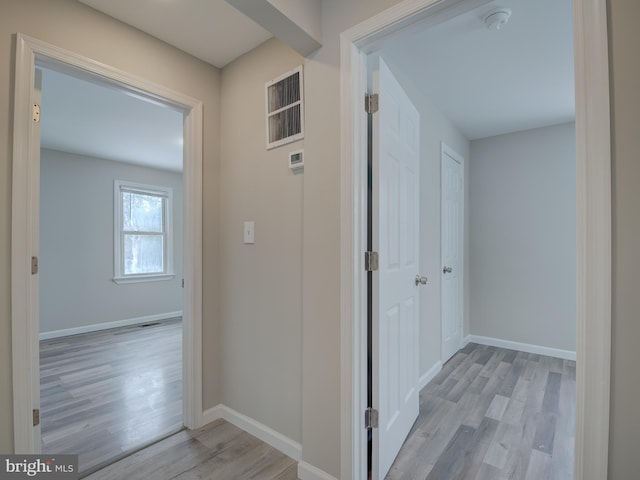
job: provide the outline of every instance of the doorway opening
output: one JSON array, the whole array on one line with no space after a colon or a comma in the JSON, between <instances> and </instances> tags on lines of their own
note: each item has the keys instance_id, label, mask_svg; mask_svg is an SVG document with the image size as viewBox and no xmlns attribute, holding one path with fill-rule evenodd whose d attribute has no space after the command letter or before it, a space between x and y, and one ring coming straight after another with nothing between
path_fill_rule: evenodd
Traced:
<instances>
[{"instance_id":1,"label":"doorway opening","mask_svg":"<svg viewBox=\"0 0 640 480\"><path fill-rule=\"evenodd\" d=\"M389 125L374 133L374 158L379 158L379 168L373 168L374 199L379 197L379 223L380 287L372 296L380 299L379 320L382 341L373 343L380 351L377 380L381 400L373 408L379 409L379 477L407 474L408 463L400 457L389 473L390 462L418 417L418 398L414 399L413 416L391 449L385 440L388 414L402 418L401 400L411 397L405 387L394 404L383 403L384 393L397 388L394 382L385 381L384 373L413 353L420 367L412 385L417 391L429 383L420 402L429 405L414 429L449 433L421 443L417 434L406 441L422 451L423 469L410 475L440 477L451 460L447 455L459 437L481 438L485 441L471 440L464 447L480 460L467 475L475 476L482 469L493 469L490 476L524 474L544 459L555 472L541 475L562 478L572 466L573 421L575 409L575 259L576 255L574 94L571 2L554 2L556 22L548 22L543 35L535 27L551 5L540 1L533 5L515 0L506 3L518 16L499 31L488 29L480 19L493 15L491 6L477 8L421 29L417 22L408 33L397 32L392 39L381 40L375 54L367 59L382 79L384 61L398 86L394 89L373 85L373 93L379 95L378 123ZM412 349L403 343L399 354L382 357L386 344L395 342L392 335L382 334L386 315L400 318L395 323L406 328L410 324L402 312L418 310L420 330L410 337L420 337L420 348ZM387 160L385 144L413 134L420 143L417 186L404 188L410 169L393 160L410 158L400 150ZM382 228L384 220L399 207L399 212L418 212L419 236L409 242L403 235L403 214L395 216L392 234ZM387 263L400 257L408 245L418 245L415 268L402 277L402 269ZM406 120L395 91L404 91L420 115L420 122ZM383 299L403 283L412 308L395 303L390 311ZM458 410L459 420L442 424L426 413L436 408ZM562 403L530 400L532 383L548 397L562 397ZM492 347L456 353L470 341ZM512 438L526 438L525 431L537 434L534 447ZM427 285L407 281L419 276L432 279ZM557 358L571 361L566 365L548 367ZM498 345L519 352L518 356L495 349ZM542 441L543 429L557 441ZM412 264L406 257L397 262L405 268ZM534 423L534 417L548 419L545 425ZM391 269L396 283L385 282ZM391 127L399 117L399 134ZM446 363L454 355L465 359ZM400 380L407 367L394 376ZM450 376L437 372L443 366ZM483 415L470 413L484 408ZM401 191L399 201L392 196ZM442 338L441 346L432 340Z\"/></svg>"},{"instance_id":2,"label":"doorway opening","mask_svg":"<svg viewBox=\"0 0 640 480\"><path fill-rule=\"evenodd\" d=\"M37 65L36 78L42 76L40 128L40 249L39 262L40 412L43 454L79 454L79 470L84 474L182 428L182 329L183 201L182 156L183 113L92 82L93 78L76 78L70 70L62 72Z\"/></svg>"},{"instance_id":3,"label":"doorway opening","mask_svg":"<svg viewBox=\"0 0 640 480\"><path fill-rule=\"evenodd\" d=\"M115 245L115 206L122 195L137 196L130 204L156 205L156 224L161 225L162 233L153 228L137 231L125 229L119 233L123 243L123 275L112 274L106 281L118 287L117 282L138 286L136 281L145 276L172 277L177 273L169 268L162 272L154 271L154 265L171 266L171 260L166 250L137 260L129 255L139 238L127 238L127 234L143 237L153 243L170 243L166 234L171 223L170 216L181 216L183 222L179 234L182 238L182 273L178 279L182 309L182 336L173 338L182 366L176 374L183 379L179 393L183 405L177 415L188 429L202 426L202 346L201 342L202 254L201 226L202 196L202 102L116 69L23 35L17 34L14 135L12 247L12 328L14 387L14 443L16 453L40 453L42 433L39 418L41 410L39 332L40 328L40 280L38 272L41 227L40 196L41 167L40 156L40 121L36 112L40 105L40 93L37 74L39 68L70 74L75 77L179 113L180 133L185 142L178 150L182 152L183 175L176 185L183 189L183 206L173 214L168 207L171 191L150 189L148 184L130 182L130 188L116 192L115 188L125 183L111 181L111 214L105 222ZM155 329L157 318L150 315L137 330ZM90 376L108 367L103 365L86 374Z\"/></svg>"},{"instance_id":4,"label":"doorway opening","mask_svg":"<svg viewBox=\"0 0 640 480\"><path fill-rule=\"evenodd\" d=\"M607 435L602 432L607 430L608 389L601 389L602 382L608 385L608 374L601 371L601 365L609 363L610 303L610 271L610 211L606 208L592 210L599 201L610 206L609 185L585 175L586 168L593 169L606 178L610 177L608 94L606 89L592 89L594 78L599 86L607 83L606 33L602 20L607 12L603 4L587 6L574 2L575 57L577 174L576 179L576 244L578 261L576 267L577 326L576 350L578 363L577 379L576 446L575 476L579 476L587 468L591 471L606 472ZM349 287L343 299L343 384L352 388L343 393L343 407L348 413L349 426L343 429L342 477L366 478L367 461L365 445L367 432L360 412L366 408L366 361L365 326L367 294L364 267L359 261L365 248L366 222L362 201L365 197L367 173L364 143L367 120L361 106L361 97L366 91L367 55L378 50L386 36L393 37L405 27L407 31L416 30L418 20L424 20L433 25L488 3L483 2L425 1L415 5L394 7L344 33L342 37L342 112L344 137L343 148L343 257L343 280ZM587 264L605 277L596 279L585 275ZM588 44L584 43L583 31L598 31ZM590 293L601 289L602 295L590 296L584 295L588 284ZM586 229L585 217L588 210L592 228ZM597 418L598 429L592 427L593 418ZM590 394L597 389L600 394L596 398ZM602 374L597 383L592 376Z\"/></svg>"}]
</instances>

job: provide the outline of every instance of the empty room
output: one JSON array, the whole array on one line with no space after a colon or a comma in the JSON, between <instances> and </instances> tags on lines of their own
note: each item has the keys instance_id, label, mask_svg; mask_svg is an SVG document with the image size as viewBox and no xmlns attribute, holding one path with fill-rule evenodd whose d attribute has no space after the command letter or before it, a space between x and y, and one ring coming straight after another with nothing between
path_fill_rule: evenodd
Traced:
<instances>
[{"instance_id":1,"label":"empty room","mask_svg":"<svg viewBox=\"0 0 640 480\"><path fill-rule=\"evenodd\" d=\"M40 175L39 335L40 341L40 411L43 453L79 454L79 470L85 473L182 428L182 114L132 97L89 78L85 79L50 69L39 69L42 80Z\"/></svg>"},{"instance_id":2,"label":"empty room","mask_svg":"<svg viewBox=\"0 0 640 480\"><path fill-rule=\"evenodd\" d=\"M379 284L374 283L373 332L374 383L373 404L379 415L377 470L380 478L572 478L575 427L576 269L576 172L572 16L571 1L553 2L555 16L546 17L551 4L512 1L499 8L491 5L442 16L447 19L414 24L377 43L378 49L369 55L369 91L379 93L378 110L373 110L373 218L373 250L380 251ZM394 286L417 267L416 285ZM417 365L419 381L417 388L404 376ZM547 19L544 34L537 26Z\"/></svg>"}]
</instances>

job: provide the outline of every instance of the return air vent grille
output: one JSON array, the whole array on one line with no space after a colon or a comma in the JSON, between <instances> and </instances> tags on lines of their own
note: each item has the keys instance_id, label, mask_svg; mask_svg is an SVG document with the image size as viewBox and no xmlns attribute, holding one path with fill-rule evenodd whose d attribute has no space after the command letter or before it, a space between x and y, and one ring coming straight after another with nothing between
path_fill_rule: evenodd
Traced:
<instances>
[{"instance_id":1,"label":"return air vent grille","mask_svg":"<svg viewBox=\"0 0 640 480\"><path fill-rule=\"evenodd\" d=\"M271 81L266 83L267 142L267 149L277 147L303 138L304 134L303 121L304 117L303 98L303 89L302 66L301 66Z\"/></svg>"}]
</instances>

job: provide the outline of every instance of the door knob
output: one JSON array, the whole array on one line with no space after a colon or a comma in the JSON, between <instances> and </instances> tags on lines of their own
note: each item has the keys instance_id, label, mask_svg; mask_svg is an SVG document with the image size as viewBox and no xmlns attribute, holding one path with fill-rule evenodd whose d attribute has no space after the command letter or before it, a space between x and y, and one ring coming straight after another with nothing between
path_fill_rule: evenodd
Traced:
<instances>
[{"instance_id":1,"label":"door knob","mask_svg":"<svg viewBox=\"0 0 640 480\"><path fill-rule=\"evenodd\" d=\"M452 268L447 266L446 265L443 269L443 273L446 274L446 273L450 273L452 272Z\"/></svg>"},{"instance_id":2,"label":"door knob","mask_svg":"<svg viewBox=\"0 0 640 480\"><path fill-rule=\"evenodd\" d=\"M415 285L417 286L421 284L423 285L427 284L428 280L429 279L425 276L416 275L415 280Z\"/></svg>"}]
</instances>

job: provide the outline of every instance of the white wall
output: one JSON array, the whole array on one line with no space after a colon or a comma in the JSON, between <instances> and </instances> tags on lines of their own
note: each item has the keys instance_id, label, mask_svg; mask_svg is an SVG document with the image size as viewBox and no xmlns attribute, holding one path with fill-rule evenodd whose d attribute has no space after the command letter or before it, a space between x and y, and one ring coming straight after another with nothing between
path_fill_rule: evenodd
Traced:
<instances>
[{"instance_id":1,"label":"white wall","mask_svg":"<svg viewBox=\"0 0 640 480\"><path fill-rule=\"evenodd\" d=\"M102 159L87 157L53 150L41 149L40 243L40 332L44 333L182 311L182 175L174 172L141 167ZM169 187L173 190L174 263L175 278L171 280L117 285L112 280L114 273L114 183L115 179Z\"/></svg>"},{"instance_id":2,"label":"white wall","mask_svg":"<svg viewBox=\"0 0 640 480\"><path fill-rule=\"evenodd\" d=\"M576 181L575 125L570 123L472 141L470 167L470 254L471 334L571 351L576 351Z\"/></svg>"}]
</instances>

